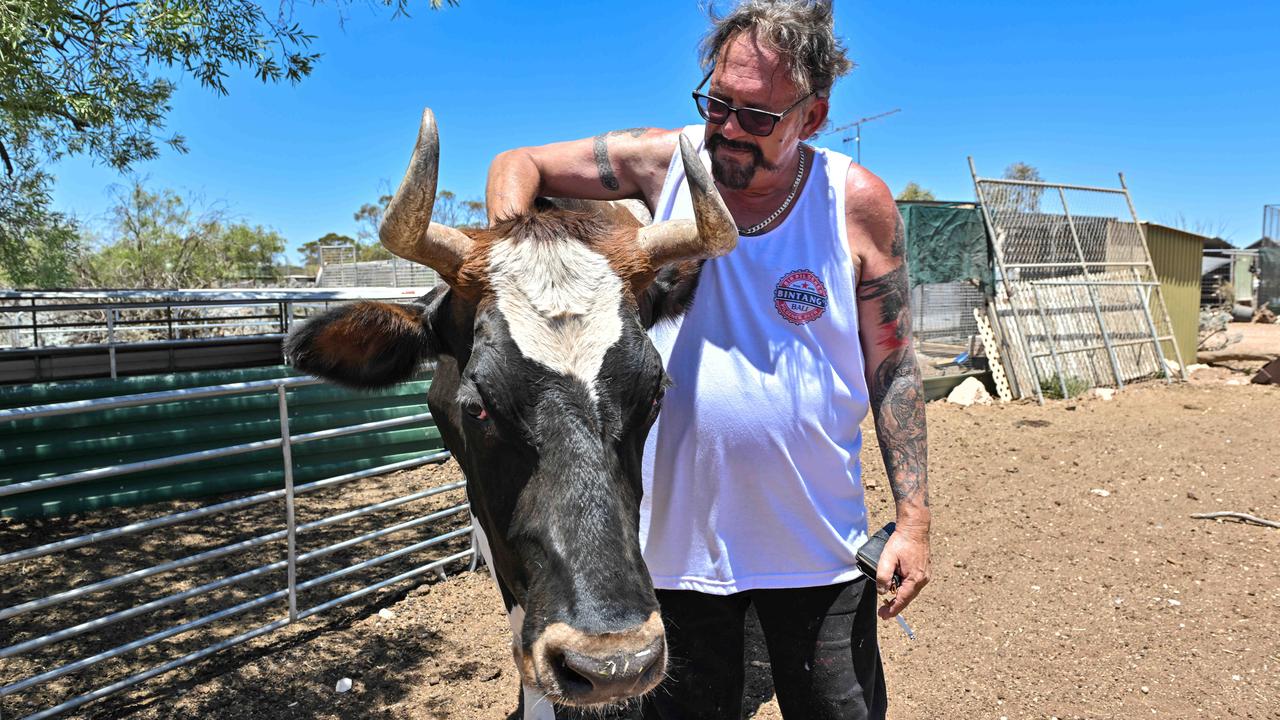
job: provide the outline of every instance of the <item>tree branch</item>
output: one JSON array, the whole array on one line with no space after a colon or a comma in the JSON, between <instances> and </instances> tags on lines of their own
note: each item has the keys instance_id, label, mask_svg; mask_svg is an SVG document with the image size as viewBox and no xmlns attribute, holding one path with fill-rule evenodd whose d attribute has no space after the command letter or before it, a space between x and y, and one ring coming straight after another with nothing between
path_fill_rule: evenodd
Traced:
<instances>
[{"instance_id":1,"label":"tree branch","mask_svg":"<svg viewBox=\"0 0 1280 720\"><path fill-rule=\"evenodd\" d=\"M123 8L136 6L138 2L122 2L105 8L98 13L97 24L100 24L106 21L108 15Z\"/></svg>"},{"instance_id":2,"label":"tree branch","mask_svg":"<svg viewBox=\"0 0 1280 720\"><path fill-rule=\"evenodd\" d=\"M1198 519L1218 519L1229 518L1241 520L1243 522L1252 523L1268 527L1276 528L1280 529L1280 522L1263 519L1246 513L1231 511L1221 511L1217 512L1191 514L1190 517Z\"/></svg>"},{"instance_id":3,"label":"tree branch","mask_svg":"<svg viewBox=\"0 0 1280 720\"><path fill-rule=\"evenodd\" d=\"M0 141L0 159L2 159L6 167L6 172L9 177L12 177L14 173L14 169L9 155L7 149L2 141Z\"/></svg>"},{"instance_id":4,"label":"tree branch","mask_svg":"<svg viewBox=\"0 0 1280 720\"><path fill-rule=\"evenodd\" d=\"M89 127L88 123L69 111L62 108L35 105L28 103L16 103L0 100L0 108L12 111L24 111L37 114L45 113L61 117L72 123L76 130L83 131Z\"/></svg>"}]
</instances>

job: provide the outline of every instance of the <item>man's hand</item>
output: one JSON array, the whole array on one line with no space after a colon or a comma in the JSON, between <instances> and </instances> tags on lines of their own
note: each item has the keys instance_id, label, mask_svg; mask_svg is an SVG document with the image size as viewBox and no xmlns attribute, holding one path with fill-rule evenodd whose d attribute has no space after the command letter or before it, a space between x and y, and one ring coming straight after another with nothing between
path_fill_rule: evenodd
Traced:
<instances>
[{"instance_id":1,"label":"man's hand","mask_svg":"<svg viewBox=\"0 0 1280 720\"><path fill-rule=\"evenodd\" d=\"M887 542L879 560L876 577L877 593L884 594L890 592L893 577L895 573L902 578L902 583L897 589L895 598L878 608L878 615L885 620L895 617L906 608L930 580L930 556L928 526L923 527L899 524Z\"/></svg>"}]
</instances>

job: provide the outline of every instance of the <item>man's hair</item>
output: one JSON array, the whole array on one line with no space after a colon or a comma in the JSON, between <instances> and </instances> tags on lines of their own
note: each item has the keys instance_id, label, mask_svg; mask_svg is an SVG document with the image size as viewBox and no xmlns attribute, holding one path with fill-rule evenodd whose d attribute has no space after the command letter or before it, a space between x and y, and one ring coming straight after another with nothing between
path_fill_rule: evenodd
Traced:
<instances>
[{"instance_id":1,"label":"man's hair","mask_svg":"<svg viewBox=\"0 0 1280 720\"><path fill-rule=\"evenodd\" d=\"M831 3L823 0L742 0L730 13L719 17L711 3L708 10L712 26L701 45L701 62L704 70L710 70L727 44L741 33L754 31L756 38L767 47L778 52L787 66L792 81L802 93L814 92L821 97L829 96L834 81L849 72L854 64L848 59L845 48L833 32L833 12Z\"/></svg>"}]
</instances>

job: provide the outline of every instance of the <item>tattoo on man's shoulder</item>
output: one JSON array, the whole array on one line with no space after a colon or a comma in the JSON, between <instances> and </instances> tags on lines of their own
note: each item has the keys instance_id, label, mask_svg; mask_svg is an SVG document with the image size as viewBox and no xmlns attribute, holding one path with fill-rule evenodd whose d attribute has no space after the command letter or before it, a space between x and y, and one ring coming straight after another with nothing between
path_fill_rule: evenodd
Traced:
<instances>
[{"instance_id":1,"label":"tattoo on man's shoulder","mask_svg":"<svg viewBox=\"0 0 1280 720\"><path fill-rule=\"evenodd\" d=\"M601 184L608 190L615 191L620 187L609 158L606 139L608 135L603 133L593 137L593 152Z\"/></svg>"},{"instance_id":2,"label":"tattoo on man's shoulder","mask_svg":"<svg viewBox=\"0 0 1280 720\"><path fill-rule=\"evenodd\" d=\"M610 131L607 135L612 136L629 135L633 138L638 138L644 134L649 129L641 127L636 127L634 128L622 129Z\"/></svg>"}]
</instances>

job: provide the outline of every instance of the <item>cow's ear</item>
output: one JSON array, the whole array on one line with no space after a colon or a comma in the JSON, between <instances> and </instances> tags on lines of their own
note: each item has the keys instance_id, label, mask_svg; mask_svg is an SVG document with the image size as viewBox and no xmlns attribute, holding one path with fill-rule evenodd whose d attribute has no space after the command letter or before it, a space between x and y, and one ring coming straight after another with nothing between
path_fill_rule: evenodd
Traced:
<instances>
[{"instance_id":1,"label":"cow's ear","mask_svg":"<svg viewBox=\"0 0 1280 720\"><path fill-rule=\"evenodd\" d=\"M376 302L357 302L332 309L307 321L293 330L285 343L285 355L294 367L340 385L357 388L381 388L410 379L423 361L434 357L443 350L433 329L433 321L441 308L445 288L438 288L420 301L404 305Z\"/></svg>"}]
</instances>

